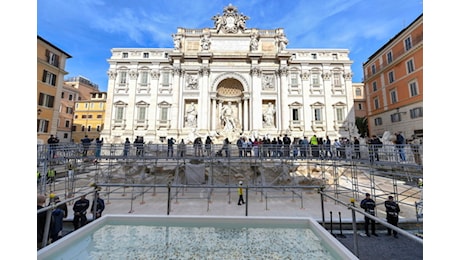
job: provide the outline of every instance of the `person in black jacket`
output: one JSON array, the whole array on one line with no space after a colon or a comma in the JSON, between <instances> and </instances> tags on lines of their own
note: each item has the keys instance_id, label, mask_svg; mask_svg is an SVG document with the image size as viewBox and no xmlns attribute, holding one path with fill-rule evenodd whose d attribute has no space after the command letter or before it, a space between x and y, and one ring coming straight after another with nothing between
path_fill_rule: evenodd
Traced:
<instances>
[{"instance_id":1,"label":"person in black jacket","mask_svg":"<svg viewBox=\"0 0 460 260\"><path fill-rule=\"evenodd\" d=\"M105 203L103 199L101 197L100 199L99 193L96 193L96 200L95 198L96 204L96 209L95 206L94 200L91 207L91 212L92 212L94 216L93 219L96 219L101 217L103 212L105 208Z\"/></svg>"},{"instance_id":2,"label":"person in black jacket","mask_svg":"<svg viewBox=\"0 0 460 260\"><path fill-rule=\"evenodd\" d=\"M360 207L364 209L366 213L375 216L375 210L376 204L374 200L370 198L370 195L371 194L367 193L365 194L366 198L361 201L360 206ZM372 233L374 236L378 236L376 233L375 220L371 220L371 219L365 216L365 231L367 236L370 237L369 230L369 224L371 224L371 229Z\"/></svg>"},{"instance_id":3,"label":"person in black jacket","mask_svg":"<svg viewBox=\"0 0 460 260\"><path fill-rule=\"evenodd\" d=\"M81 227L85 225L87 223L87 219L86 214L90 204L89 200L88 199L87 200L85 195L82 195L80 199L75 202L73 206L74 216L73 223L74 227L74 231Z\"/></svg>"},{"instance_id":4,"label":"person in black jacket","mask_svg":"<svg viewBox=\"0 0 460 260\"><path fill-rule=\"evenodd\" d=\"M51 242L55 242L56 241L60 238L62 237L63 223L63 219L67 217L68 211L67 205L66 203L58 204L61 202L59 197L58 196L54 196L51 200L48 206L60 204L52 211L52 220L50 230Z\"/></svg>"},{"instance_id":5,"label":"person in black jacket","mask_svg":"<svg viewBox=\"0 0 460 260\"><path fill-rule=\"evenodd\" d=\"M386 216L388 223L389 223L395 226L398 226L398 222L399 218L398 216L400 211L399 205L393 200L393 196L389 196L387 201L386 199L384 204L386 209ZM388 228L387 231L387 235L391 237L392 229ZM396 239L398 237L397 233L394 229L393 231L393 235Z\"/></svg>"}]
</instances>

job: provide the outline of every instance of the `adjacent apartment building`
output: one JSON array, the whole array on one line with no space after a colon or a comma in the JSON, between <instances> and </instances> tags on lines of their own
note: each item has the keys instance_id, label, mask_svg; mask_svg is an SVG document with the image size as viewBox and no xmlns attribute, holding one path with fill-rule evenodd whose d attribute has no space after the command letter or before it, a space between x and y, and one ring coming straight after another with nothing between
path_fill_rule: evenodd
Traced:
<instances>
[{"instance_id":1,"label":"adjacent apartment building","mask_svg":"<svg viewBox=\"0 0 460 260\"><path fill-rule=\"evenodd\" d=\"M90 98L86 100L75 101L75 111L72 129L72 142L80 143L81 139L87 135L89 138L94 139L100 137L100 134L104 127L105 112L106 108L106 104L107 92L94 92L90 94Z\"/></svg>"},{"instance_id":2,"label":"adjacent apartment building","mask_svg":"<svg viewBox=\"0 0 460 260\"><path fill-rule=\"evenodd\" d=\"M374 134L380 136L386 131L390 131L390 133L401 132L409 140L415 137L419 138L423 137L423 13L409 25L396 35L378 50L363 64L364 76L364 83L366 95L368 120L370 135Z\"/></svg>"},{"instance_id":3,"label":"adjacent apartment building","mask_svg":"<svg viewBox=\"0 0 460 260\"><path fill-rule=\"evenodd\" d=\"M61 102L61 94L63 89L64 77L67 73L65 69L67 59L72 58L69 54L59 48L38 35L37 38L37 144L46 144L48 139L52 135L57 136L59 117L59 110Z\"/></svg>"},{"instance_id":4,"label":"adjacent apartment building","mask_svg":"<svg viewBox=\"0 0 460 260\"><path fill-rule=\"evenodd\" d=\"M295 139L314 136L335 138L357 136L353 103L352 72L348 49L287 49L288 40L282 28L272 29L246 28L246 21L250 18L238 12L236 7L230 4L223 9L222 15L218 14L211 18L215 22L212 28L178 28L176 33L172 35L173 48L113 48L109 62L106 118L101 136L108 142L121 143L127 138L134 140L136 136L143 136L145 141L157 143L173 137L177 140L183 139L190 143L198 136L212 136L214 143L222 143L226 137L233 143L241 136L272 139L287 134Z\"/></svg>"}]
</instances>

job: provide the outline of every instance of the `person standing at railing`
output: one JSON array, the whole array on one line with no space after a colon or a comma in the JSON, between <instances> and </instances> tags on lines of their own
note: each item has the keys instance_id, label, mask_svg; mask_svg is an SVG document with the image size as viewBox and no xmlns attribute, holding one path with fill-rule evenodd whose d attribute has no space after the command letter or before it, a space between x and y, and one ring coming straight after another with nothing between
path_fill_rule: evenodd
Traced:
<instances>
[{"instance_id":1,"label":"person standing at railing","mask_svg":"<svg viewBox=\"0 0 460 260\"><path fill-rule=\"evenodd\" d=\"M96 138L95 143L96 143L96 147L95 154L96 158L100 157L101 153L101 149L103 144L103 138L99 139L99 138L100 137Z\"/></svg>"},{"instance_id":2,"label":"person standing at railing","mask_svg":"<svg viewBox=\"0 0 460 260\"><path fill-rule=\"evenodd\" d=\"M370 194L366 192L365 196L367 197L361 201L360 206L362 208L366 211L365 212L373 216L375 216L375 210L376 204L374 200L370 198ZM376 233L376 227L375 220L373 220L365 216L365 226L364 224L365 231L367 236L370 237L369 230L369 224L371 225L371 229L372 233L374 236L378 236Z\"/></svg>"},{"instance_id":3,"label":"person standing at railing","mask_svg":"<svg viewBox=\"0 0 460 260\"><path fill-rule=\"evenodd\" d=\"M183 138L182 140L181 138L181 141L178 146L178 150L179 154L180 157L184 157L184 156L186 152L186 145Z\"/></svg>"},{"instance_id":4,"label":"person standing at railing","mask_svg":"<svg viewBox=\"0 0 460 260\"><path fill-rule=\"evenodd\" d=\"M81 227L87 224L87 218L86 216L90 203L88 199L87 200L85 195L82 195L80 199L76 201L75 202L73 206L74 216L73 223L74 227L74 231Z\"/></svg>"},{"instance_id":5,"label":"person standing at railing","mask_svg":"<svg viewBox=\"0 0 460 260\"><path fill-rule=\"evenodd\" d=\"M406 161L405 150L404 152L405 146L405 139L403 135L402 136L402 132L397 132L399 133L395 133L396 139L395 144L396 142L396 147L399 153L399 158L400 156L401 161Z\"/></svg>"},{"instance_id":6,"label":"person standing at railing","mask_svg":"<svg viewBox=\"0 0 460 260\"><path fill-rule=\"evenodd\" d=\"M359 159L361 158L360 149L360 142L358 138L356 137L354 137L354 149L355 159Z\"/></svg>"},{"instance_id":7,"label":"person standing at railing","mask_svg":"<svg viewBox=\"0 0 460 260\"><path fill-rule=\"evenodd\" d=\"M400 210L399 205L393 200L393 196L389 196L387 202L386 200L384 204L386 209L386 216L387 222L397 227L398 225L399 215L398 217ZM387 235L391 237L392 231L392 229L388 228L387 229ZM398 238L398 233L394 230L393 231L393 237Z\"/></svg>"},{"instance_id":8,"label":"person standing at railing","mask_svg":"<svg viewBox=\"0 0 460 260\"><path fill-rule=\"evenodd\" d=\"M131 143L129 139L130 138L126 138L125 140L123 152L123 156L126 157L129 155L130 147Z\"/></svg>"},{"instance_id":9,"label":"person standing at railing","mask_svg":"<svg viewBox=\"0 0 460 260\"><path fill-rule=\"evenodd\" d=\"M167 157L173 157L174 155L174 145L176 141L173 137L172 137L167 140Z\"/></svg>"},{"instance_id":10,"label":"person standing at railing","mask_svg":"<svg viewBox=\"0 0 460 260\"><path fill-rule=\"evenodd\" d=\"M64 203L57 206L56 207L52 212L52 220L50 232L51 239L51 243L56 241L60 238L62 237L63 223L63 219L67 217L68 211L68 209L66 203ZM60 199L59 197L54 195L55 194L50 194L50 202L48 206L50 206L55 205L60 203Z\"/></svg>"},{"instance_id":11,"label":"person standing at railing","mask_svg":"<svg viewBox=\"0 0 460 260\"><path fill-rule=\"evenodd\" d=\"M85 136L81 141L83 148L83 156L87 156L87 153L92 141L94 140L89 138L88 137L86 134Z\"/></svg>"},{"instance_id":12,"label":"person standing at railing","mask_svg":"<svg viewBox=\"0 0 460 260\"><path fill-rule=\"evenodd\" d=\"M381 148L383 143L381 141L376 135L373 135L371 139L369 141L369 146L370 160L371 162L378 161L379 161L379 152L378 154L379 148Z\"/></svg>"},{"instance_id":13,"label":"person standing at railing","mask_svg":"<svg viewBox=\"0 0 460 260\"><path fill-rule=\"evenodd\" d=\"M101 217L103 212L105 208L105 203L104 201L100 196L98 192L96 192L96 197L92 204L91 209L91 211L93 215L93 219L96 219ZM96 204L96 208L95 206Z\"/></svg>"},{"instance_id":14,"label":"person standing at railing","mask_svg":"<svg viewBox=\"0 0 460 260\"><path fill-rule=\"evenodd\" d=\"M319 145L318 140L316 135L313 135L310 139L310 144L312 151L312 156L315 157L319 157Z\"/></svg>"},{"instance_id":15,"label":"person standing at railing","mask_svg":"<svg viewBox=\"0 0 460 260\"><path fill-rule=\"evenodd\" d=\"M213 143L211 138L209 137L211 136L207 136L205 142L205 148L207 156L210 157L212 152L211 149L212 151L212 145Z\"/></svg>"}]
</instances>

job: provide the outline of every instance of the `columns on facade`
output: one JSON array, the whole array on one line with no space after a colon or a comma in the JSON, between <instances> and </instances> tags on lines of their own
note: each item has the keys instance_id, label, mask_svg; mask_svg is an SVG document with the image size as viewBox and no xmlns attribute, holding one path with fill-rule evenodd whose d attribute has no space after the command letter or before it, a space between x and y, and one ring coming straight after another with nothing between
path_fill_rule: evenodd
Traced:
<instances>
[{"instance_id":1,"label":"columns on facade","mask_svg":"<svg viewBox=\"0 0 460 260\"><path fill-rule=\"evenodd\" d=\"M244 131L248 131L253 127L249 125L249 119L251 112L250 114L249 107L249 97L244 97L243 101L244 111ZM241 107L241 105L239 109L243 109ZM253 120L254 119L251 119L251 123ZM238 103L241 104L241 102Z\"/></svg>"},{"instance_id":2,"label":"columns on facade","mask_svg":"<svg viewBox=\"0 0 460 260\"><path fill-rule=\"evenodd\" d=\"M211 130L215 130L217 129L216 120L217 116L218 116L216 112L218 111L217 108L217 102L215 97L213 97L211 101L212 105L211 106L211 124L210 128Z\"/></svg>"},{"instance_id":3,"label":"columns on facade","mask_svg":"<svg viewBox=\"0 0 460 260\"><path fill-rule=\"evenodd\" d=\"M290 111L288 101L288 92L289 94L288 87L289 87L287 77L289 71L287 61L291 56L290 54L286 53L278 53L277 56L280 62L279 74L280 76L280 90L281 100L280 109L282 113L281 118L281 124L279 130L284 131L289 128L290 116Z\"/></svg>"}]
</instances>

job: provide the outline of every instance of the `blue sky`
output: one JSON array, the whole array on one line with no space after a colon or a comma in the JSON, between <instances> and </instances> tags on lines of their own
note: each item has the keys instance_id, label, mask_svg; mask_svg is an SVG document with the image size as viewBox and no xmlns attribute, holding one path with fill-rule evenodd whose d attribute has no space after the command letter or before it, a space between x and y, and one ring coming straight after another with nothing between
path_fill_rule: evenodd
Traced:
<instances>
[{"instance_id":1,"label":"blue sky","mask_svg":"<svg viewBox=\"0 0 460 260\"><path fill-rule=\"evenodd\" d=\"M273 0L257 0L253 1L243 0L228 1L194 0L172 0L164 1L140 0L132 1L110 0L74 0L70 1L54 0L39 0L37 4L37 34L49 41L72 56L67 63L68 77L81 75L99 85L99 90L107 91L108 78L106 73L109 67L107 60L111 57L111 48L157 48L173 48L172 34L176 33L178 27L189 28L211 28L215 25L210 18L218 13L222 14L223 8L230 3L238 8L238 11L250 17L247 23L247 28L271 29L284 28L289 41L287 48L329 48L350 49L350 57L354 62L352 66L353 74L353 82L362 82L362 63L384 44L423 13L423 3L419 0L328 0L324 1L302 0L279 1Z\"/></svg>"}]
</instances>

